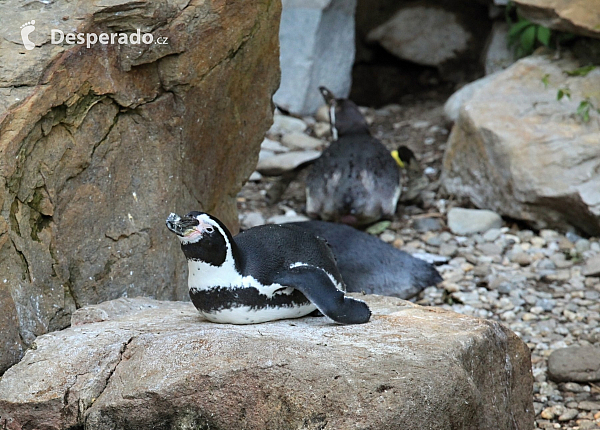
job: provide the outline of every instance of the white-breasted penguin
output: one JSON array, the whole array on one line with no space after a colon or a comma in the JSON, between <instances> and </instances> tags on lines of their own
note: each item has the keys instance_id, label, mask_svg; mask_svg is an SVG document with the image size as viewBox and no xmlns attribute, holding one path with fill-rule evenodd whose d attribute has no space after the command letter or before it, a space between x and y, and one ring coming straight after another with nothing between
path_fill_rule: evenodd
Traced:
<instances>
[{"instance_id":1,"label":"white-breasted penguin","mask_svg":"<svg viewBox=\"0 0 600 430\"><path fill-rule=\"evenodd\" d=\"M401 190L399 168L391 154L379 140L371 136L368 125L355 103L347 99L337 98L324 87L320 87L321 92L330 109L330 122L333 139L332 143L312 165L306 181L306 209L309 216L356 226L372 223L380 219L393 217Z\"/></svg>"},{"instance_id":2,"label":"white-breasted penguin","mask_svg":"<svg viewBox=\"0 0 600 430\"><path fill-rule=\"evenodd\" d=\"M194 211L183 217L171 213L166 222L167 228L179 237L182 249L188 262L188 283L191 300L200 313L210 321L222 323L249 324L281 319L302 317L317 309L335 322L346 324L365 323L369 321L371 313L366 303L346 296L344 283L337 267L333 253L325 241L296 226L276 225L265 225L252 228L233 237L223 223L209 214Z\"/></svg>"}]
</instances>

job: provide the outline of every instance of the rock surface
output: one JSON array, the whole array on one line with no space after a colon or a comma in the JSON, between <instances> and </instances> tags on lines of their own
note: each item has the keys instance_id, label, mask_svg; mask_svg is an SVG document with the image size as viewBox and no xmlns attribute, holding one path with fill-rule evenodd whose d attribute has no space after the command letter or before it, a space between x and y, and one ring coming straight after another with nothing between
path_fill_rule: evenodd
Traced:
<instances>
[{"instance_id":1,"label":"rock surface","mask_svg":"<svg viewBox=\"0 0 600 430\"><path fill-rule=\"evenodd\" d=\"M131 309L106 321L82 325L39 337L20 363L8 370L0 382L0 412L6 429L20 429L25 423L31 428L62 429L81 425L88 429L181 427L266 429L285 428L329 428L414 429L431 428L502 429L533 428L529 350L514 334L499 324L379 296L362 296L375 312L370 324L343 327L316 317L245 326L222 325L205 322L190 303L158 302L146 310ZM130 301L129 308L141 307Z\"/></svg>"},{"instance_id":2,"label":"rock surface","mask_svg":"<svg viewBox=\"0 0 600 430\"><path fill-rule=\"evenodd\" d=\"M600 38L600 27L598 24L600 21L600 2L592 0L515 0L520 14L524 17L543 26L565 32L568 32L589 37Z\"/></svg>"},{"instance_id":3,"label":"rock surface","mask_svg":"<svg viewBox=\"0 0 600 430\"><path fill-rule=\"evenodd\" d=\"M281 85L273 99L275 103L290 112L303 115L312 114L322 105L323 99L317 87L323 85L330 89L337 97L348 97L351 85L351 72L354 59L354 16L357 0L283 0L280 30L281 56Z\"/></svg>"},{"instance_id":4,"label":"rock surface","mask_svg":"<svg viewBox=\"0 0 600 430\"><path fill-rule=\"evenodd\" d=\"M475 90L471 98L462 105L459 117L451 133L445 154L442 182L447 191L462 198L468 198L475 206L493 210L501 215L530 222L539 229L549 226L567 230L575 228L592 235L600 234L600 176L596 173L600 167L600 115L591 108L588 123L577 115L578 105L587 98L594 107L600 105L600 68L582 77L569 77L563 72L576 69L579 65L570 59L554 60L546 56L534 56L520 60L506 70L487 77L485 85ZM562 88L570 88L571 98L557 101L557 91ZM546 88L542 81L543 76L549 83Z\"/></svg>"},{"instance_id":5,"label":"rock surface","mask_svg":"<svg viewBox=\"0 0 600 430\"><path fill-rule=\"evenodd\" d=\"M548 374L550 379L557 382L591 382L600 381L600 348L592 346L586 347L570 347L556 350L549 356L548 363Z\"/></svg>"},{"instance_id":6,"label":"rock surface","mask_svg":"<svg viewBox=\"0 0 600 430\"><path fill-rule=\"evenodd\" d=\"M277 26L280 10L278 2L237 2L226 6L220 1L193 2L169 0L164 2L44 2L35 7L35 30L29 37L37 46L29 52L22 46L19 25L32 19L32 10L15 0L0 3L0 15L6 24L0 31L0 88L0 313L0 373L17 360L37 335L66 326L75 307L128 295L147 295L164 299L186 298L185 263L180 257L177 241L167 237L164 220L169 211L200 209L214 212L235 231L237 224L235 194L253 170L261 140L270 124L273 110L270 98L278 83L278 49ZM57 45L48 43L52 27L67 32L149 32L169 43L145 45Z\"/></svg>"},{"instance_id":7,"label":"rock surface","mask_svg":"<svg viewBox=\"0 0 600 430\"><path fill-rule=\"evenodd\" d=\"M448 226L454 234L464 235L468 235L476 233L483 233L494 228L500 228L502 225L502 220L500 216L493 211L472 209L456 208L452 208L448 213Z\"/></svg>"}]
</instances>

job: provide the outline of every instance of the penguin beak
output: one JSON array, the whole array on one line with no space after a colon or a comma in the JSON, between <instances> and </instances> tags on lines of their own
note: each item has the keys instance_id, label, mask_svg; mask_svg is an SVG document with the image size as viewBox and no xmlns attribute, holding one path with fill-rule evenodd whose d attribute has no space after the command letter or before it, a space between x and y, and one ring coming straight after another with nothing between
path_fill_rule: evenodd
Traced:
<instances>
[{"instance_id":1,"label":"penguin beak","mask_svg":"<svg viewBox=\"0 0 600 430\"><path fill-rule=\"evenodd\" d=\"M325 87L320 85L319 89L326 103L326 104L331 105L335 100L335 95L329 90Z\"/></svg>"},{"instance_id":2,"label":"penguin beak","mask_svg":"<svg viewBox=\"0 0 600 430\"><path fill-rule=\"evenodd\" d=\"M166 221L166 225L169 230L181 237L184 237L186 232L190 230L199 225L199 221L195 218L191 217L181 217L174 213L171 213L168 217Z\"/></svg>"}]
</instances>

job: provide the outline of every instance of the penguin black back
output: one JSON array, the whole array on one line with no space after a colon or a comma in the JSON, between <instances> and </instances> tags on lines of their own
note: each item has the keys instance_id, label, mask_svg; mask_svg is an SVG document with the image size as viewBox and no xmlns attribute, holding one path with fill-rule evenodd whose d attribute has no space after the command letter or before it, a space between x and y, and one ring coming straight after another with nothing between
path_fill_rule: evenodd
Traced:
<instances>
[{"instance_id":1,"label":"penguin black back","mask_svg":"<svg viewBox=\"0 0 600 430\"><path fill-rule=\"evenodd\" d=\"M331 247L336 258L338 267L349 292L364 292L370 294L388 295L406 299L413 297L426 287L436 285L441 282L442 278L434 266L388 244L373 236L345 225L320 221L307 221L293 224L326 240Z\"/></svg>"},{"instance_id":2,"label":"penguin black back","mask_svg":"<svg viewBox=\"0 0 600 430\"><path fill-rule=\"evenodd\" d=\"M396 206L400 193L400 172L396 162L389 152L381 142L370 135L368 124L356 105L348 99L336 99L330 91L321 86L321 91L330 108L330 123L334 140L312 166L306 181L307 212L309 216L329 221L339 221L353 225L362 225L374 222L381 218L391 218L395 212Z\"/></svg>"}]
</instances>

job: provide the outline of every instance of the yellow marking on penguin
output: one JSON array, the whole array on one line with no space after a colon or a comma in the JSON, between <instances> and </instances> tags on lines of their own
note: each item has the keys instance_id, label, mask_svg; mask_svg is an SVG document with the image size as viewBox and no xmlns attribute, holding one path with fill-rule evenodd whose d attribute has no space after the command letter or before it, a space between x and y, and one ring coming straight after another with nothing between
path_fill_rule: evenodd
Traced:
<instances>
[{"instance_id":1,"label":"yellow marking on penguin","mask_svg":"<svg viewBox=\"0 0 600 430\"><path fill-rule=\"evenodd\" d=\"M405 168L405 164L400 158L397 150L393 150L392 152L391 150L391 155L397 163L398 164L400 168Z\"/></svg>"}]
</instances>

